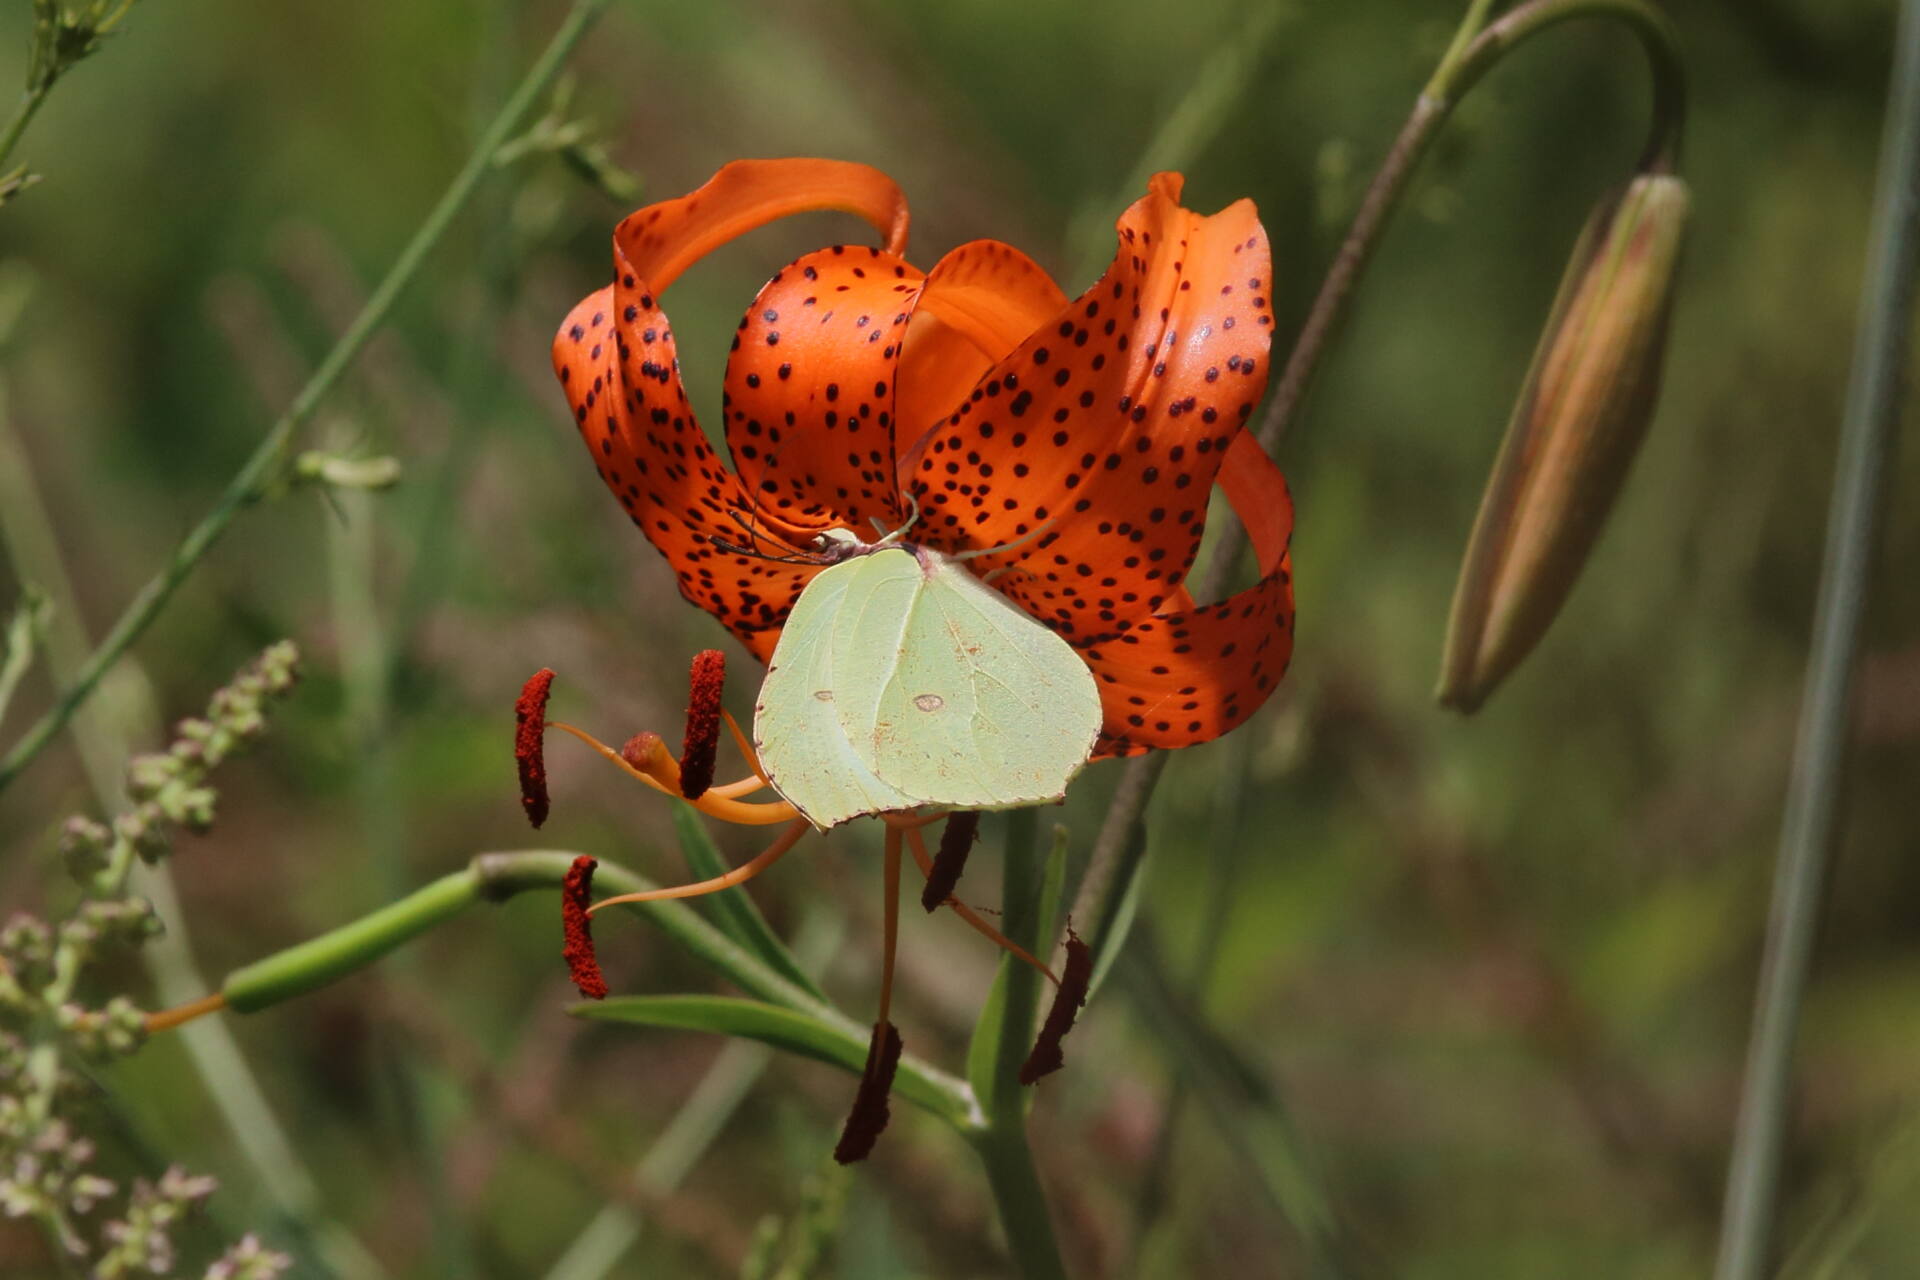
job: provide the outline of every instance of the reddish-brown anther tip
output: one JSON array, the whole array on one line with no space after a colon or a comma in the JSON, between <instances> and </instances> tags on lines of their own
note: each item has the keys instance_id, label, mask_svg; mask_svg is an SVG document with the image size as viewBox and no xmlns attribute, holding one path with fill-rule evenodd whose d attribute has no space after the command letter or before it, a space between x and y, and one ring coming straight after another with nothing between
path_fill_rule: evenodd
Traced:
<instances>
[{"instance_id":1,"label":"reddish-brown anther tip","mask_svg":"<svg viewBox=\"0 0 1920 1280\"><path fill-rule=\"evenodd\" d=\"M972 846L977 838L980 817L977 810L952 813L945 823L938 851L924 888L922 898L923 907L929 914L946 902L956 888Z\"/></svg>"},{"instance_id":2,"label":"reddish-brown anther tip","mask_svg":"<svg viewBox=\"0 0 1920 1280\"><path fill-rule=\"evenodd\" d=\"M546 725L545 710L555 672L543 668L526 681L516 703L515 755L518 771L522 803L533 827L539 828L548 816L549 802L543 752L543 736Z\"/></svg>"},{"instance_id":3,"label":"reddish-brown anther tip","mask_svg":"<svg viewBox=\"0 0 1920 1280\"><path fill-rule=\"evenodd\" d=\"M562 894L562 914L564 937L563 955L571 978L583 997L596 1000L606 998L608 987L597 962L588 910L591 900L591 886L597 860L582 854L575 858L563 881Z\"/></svg>"},{"instance_id":4,"label":"reddish-brown anther tip","mask_svg":"<svg viewBox=\"0 0 1920 1280\"><path fill-rule=\"evenodd\" d=\"M721 650L710 649L695 655L690 670L690 691L684 740L680 759L682 795L689 800L698 800L713 783L717 748L721 726L721 702L725 676L725 655Z\"/></svg>"},{"instance_id":5,"label":"reddish-brown anther tip","mask_svg":"<svg viewBox=\"0 0 1920 1280\"><path fill-rule=\"evenodd\" d=\"M896 1027L890 1021L877 1024L874 1029L865 1067L854 1103L834 1152L835 1161L844 1165L866 1159L890 1118L888 1098L902 1051L902 1043Z\"/></svg>"},{"instance_id":6,"label":"reddish-brown anther tip","mask_svg":"<svg viewBox=\"0 0 1920 1280\"><path fill-rule=\"evenodd\" d=\"M1065 1065L1061 1041L1073 1027L1078 1010L1085 1004L1093 971L1092 951L1069 927L1064 970L1052 1004L1031 1052L1019 1071L1018 1080L1022 1085L1030 1085Z\"/></svg>"}]
</instances>

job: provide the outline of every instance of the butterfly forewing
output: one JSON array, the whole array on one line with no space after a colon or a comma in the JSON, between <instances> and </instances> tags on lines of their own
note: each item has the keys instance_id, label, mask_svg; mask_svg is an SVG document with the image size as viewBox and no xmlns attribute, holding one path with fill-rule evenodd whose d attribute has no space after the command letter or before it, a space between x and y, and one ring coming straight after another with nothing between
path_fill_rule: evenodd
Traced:
<instances>
[{"instance_id":1,"label":"butterfly forewing","mask_svg":"<svg viewBox=\"0 0 1920 1280\"><path fill-rule=\"evenodd\" d=\"M930 803L966 808L994 808L1057 800L1091 753L1101 718L1097 689L1086 665L1059 636L1017 609L954 561L926 551L889 550L866 555L841 602L834 630L836 715L855 753L885 784Z\"/></svg>"},{"instance_id":2,"label":"butterfly forewing","mask_svg":"<svg viewBox=\"0 0 1920 1280\"><path fill-rule=\"evenodd\" d=\"M809 582L790 614L772 658L756 706L754 737L762 764L777 791L822 830L860 815L913 808L920 801L882 782L856 754L835 713L836 654L832 638L843 599L861 561L856 559L824 570Z\"/></svg>"}]
</instances>

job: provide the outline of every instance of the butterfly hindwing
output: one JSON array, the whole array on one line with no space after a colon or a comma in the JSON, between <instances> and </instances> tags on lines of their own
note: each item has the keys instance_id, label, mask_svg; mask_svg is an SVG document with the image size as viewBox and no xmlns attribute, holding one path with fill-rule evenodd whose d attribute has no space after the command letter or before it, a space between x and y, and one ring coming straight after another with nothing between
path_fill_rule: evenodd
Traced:
<instances>
[{"instance_id":1,"label":"butterfly hindwing","mask_svg":"<svg viewBox=\"0 0 1920 1280\"><path fill-rule=\"evenodd\" d=\"M835 648L831 640L843 597L860 562L855 560L828 568L813 578L792 610L773 655L757 702L754 729L757 752L776 790L823 830L860 815L911 808L920 801L880 781L855 753L835 713Z\"/></svg>"},{"instance_id":2,"label":"butterfly hindwing","mask_svg":"<svg viewBox=\"0 0 1920 1280\"><path fill-rule=\"evenodd\" d=\"M927 803L962 808L997 808L1056 800L1088 757L1101 721L1097 690L1085 663L1056 634L1015 608L955 561L926 551L885 551L871 554L843 600L835 629L837 713L860 761L890 785Z\"/></svg>"}]
</instances>

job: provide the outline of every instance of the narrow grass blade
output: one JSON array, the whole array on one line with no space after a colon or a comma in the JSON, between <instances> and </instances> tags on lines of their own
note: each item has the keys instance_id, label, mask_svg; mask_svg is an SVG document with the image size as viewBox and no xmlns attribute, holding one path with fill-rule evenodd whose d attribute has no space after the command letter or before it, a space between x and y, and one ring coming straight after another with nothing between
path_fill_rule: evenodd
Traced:
<instances>
[{"instance_id":1,"label":"narrow grass blade","mask_svg":"<svg viewBox=\"0 0 1920 1280\"><path fill-rule=\"evenodd\" d=\"M695 899L709 920L737 944L752 953L777 972L824 1003L827 997L763 917L743 885ZM692 806L683 803L674 806L674 820L680 847L694 879L715 878L730 870Z\"/></svg>"},{"instance_id":2,"label":"narrow grass blade","mask_svg":"<svg viewBox=\"0 0 1920 1280\"><path fill-rule=\"evenodd\" d=\"M868 1031L843 1020L826 1020L755 1000L703 995L623 996L575 1004L569 1012L589 1019L745 1037L837 1066L857 1076L864 1070L868 1048ZM963 1131L976 1124L972 1094L963 1083L910 1056L902 1056L893 1091Z\"/></svg>"}]
</instances>

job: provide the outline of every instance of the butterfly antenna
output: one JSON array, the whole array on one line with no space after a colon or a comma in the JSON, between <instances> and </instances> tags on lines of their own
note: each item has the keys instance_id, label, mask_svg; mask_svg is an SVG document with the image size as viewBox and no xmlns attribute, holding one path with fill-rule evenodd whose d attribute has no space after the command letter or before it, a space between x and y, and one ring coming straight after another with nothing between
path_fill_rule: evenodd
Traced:
<instances>
[{"instance_id":1,"label":"butterfly antenna","mask_svg":"<svg viewBox=\"0 0 1920 1280\"><path fill-rule=\"evenodd\" d=\"M888 546L900 542L908 530L916 523L920 513L920 507L916 497L911 492L907 496L909 510L906 518L901 525L891 531L885 530L878 520L874 521L876 528L884 534L873 546Z\"/></svg>"},{"instance_id":2,"label":"butterfly antenna","mask_svg":"<svg viewBox=\"0 0 1920 1280\"><path fill-rule=\"evenodd\" d=\"M1052 516L1027 533L1007 542L992 547L975 549L951 555L949 558L957 560L967 560L1001 553L1030 542L1045 533L1051 525L1057 521L1058 516Z\"/></svg>"}]
</instances>

